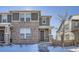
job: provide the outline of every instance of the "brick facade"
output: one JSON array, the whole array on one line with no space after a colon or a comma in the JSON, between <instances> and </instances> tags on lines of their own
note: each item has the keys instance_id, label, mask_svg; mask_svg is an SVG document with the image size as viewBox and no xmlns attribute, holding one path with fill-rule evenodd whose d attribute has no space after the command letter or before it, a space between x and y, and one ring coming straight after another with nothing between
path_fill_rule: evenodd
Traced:
<instances>
[{"instance_id":1,"label":"brick facade","mask_svg":"<svg viewBox=\"0 0 79 59\"><path fill-rule=\"evenodd\" d=\"M48 16L41 16L41 15L40 11L36 11L35 10L31 11L10 11L10 13L5 13L0 13L0 20L1 24L5 24L6 23L2 23L3 20L2 17L3 14L5 15L6 14L7 16L7 20L6 24L8 23L10 23L10 27L9 25L6 29L3 29L7 31L6 34L8 33L8 37L6 36L5 35L5 40L6 42L5 43L9 43L7 42L11 43L16 43L16 44L20 43L24 44L29 43L36 43L40 42L40 36L41 38L40 31L40 30L44 30L44 34L43 32L44 36L44 39L43 37L44 40L42 42L46 41L49 42L50 35L49 37L50 31L50 18L52 17ZM24 39L21 39L20 30L22 28L30 28L31 30L31 38L30 36L28 40L28 38ZM31 15L31 18L28 18L31 20L27 21L23 21L24 20L28 19L25 17L23 18L20 18L21 13L24 13L24 15L29 14ZM46 24L44 25L43 23L43 26L41 22L43 22L41 21L40 23L40 18L41 18L44 17L46 18ZM6 41L6 38L9 38L7 41ZM22 21L20 20L22 19ZM7 25L5 25L3 25L5 26ZM40 24L41 23L41 26Z\"/></svg>"}]
</instances>

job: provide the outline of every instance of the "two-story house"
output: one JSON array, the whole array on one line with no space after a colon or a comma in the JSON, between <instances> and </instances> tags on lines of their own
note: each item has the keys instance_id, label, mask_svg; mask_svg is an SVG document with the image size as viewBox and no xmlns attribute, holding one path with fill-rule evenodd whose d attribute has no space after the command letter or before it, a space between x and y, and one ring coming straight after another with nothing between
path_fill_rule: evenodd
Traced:
<instances>
[{"instance_id":1,"label":"two-story house","mask_svg":"<svg viewBox=\"0 0 79 59\"><path fill-rule=\"evenodd\" d=\"M32 43L45 42L49 42L50 40L50 35L51 31L50 22L51 16L41 16L41 11L35 10L30 10L18 11L14 10L16 11L10 11L7 13L0 13L0 43L6 43L4 44L14 43L18 44L19 43L25 44L28 43Z\"/></svg>"},{"instance_id":2,"label":"two-story house","mask_svg":"<svg viewBox=\"0 0 79 59\"><path fill-rule=\"evenodd\" d=\"M57 40L61 42L63 40L64 40L64 44L67 45L74 45L75 43L79 43L79 30L78 32L79 28L79 15L72 15L72 17L71 15L67 21L66 19L62 25L62 22L57 32ZM64 26L64 30L63 28ZM65 38L62 38L63 37Z\"/></svg>"}]
</instances>

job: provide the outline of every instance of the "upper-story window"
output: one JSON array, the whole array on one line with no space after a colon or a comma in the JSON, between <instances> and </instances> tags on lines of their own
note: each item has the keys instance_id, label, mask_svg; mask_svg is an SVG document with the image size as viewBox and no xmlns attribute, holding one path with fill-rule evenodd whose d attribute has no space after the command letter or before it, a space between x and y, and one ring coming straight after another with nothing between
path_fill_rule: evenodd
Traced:
<instances>
[{"instance_id":1,"label":"upper-story window","mask_svg":"<svg viewBox=\"0 0 79 59\"><path fill-rule=\"evenodd\" d=\"M38 16L39 16L38 13L31 13L31 18L33 21L37 21L39 19Z\"/></svg>"},{"instance_id":2,"label":"upper-story window","mask_svg":"<svg viewBox=\"0 0 79 59\"><path fill-rule=\"evenodd\" d=\"M66 34L65 37L66 40L69 40L69 34Z\"/></svg>"},{"instance_id":3,"label":"upper-story window","mask_svg":"<svg viewBox=\"0 0 79 59\"><path fill-rule=\"evenodd\" d=\"M42 24L46 24L46 18L43 17L42 20Z\"/></svg>"},{"instance_id":4,"label":"upper-story window","mask_svg":"<svg viewBox=\"0 0 79 59\"><path fill-rule=\"evenodd\" d=\"M31 14L26 14L26 23L28 20L29 22L31 18Z\"/></svg>"},{"instance_id":5,"label":"upper-story window","mask_svg":"<svg viewBox=\"0 0 79 59\"><path fill-rule=\"evenodd\" d=\"M65 26L65 30L68 30L69 28L69 24L66 24Z\"/></svg>"},{"instance_id":6,"label":"upper-story window","mask_svg":"<svg viewBox=\"0 0 79 59\"><path fill-rule=\"evenodd\" d=\"M5 23L7 22L7 16L8 15L4 14L2 16L2 22Z\"/></svg>"},{"instance_id":7,"label":"upper-story window","mask_svg":"<svg viewBox=\"0 0 79 59\"><path fill-rule=\"evenodd\" d=\"M79 26L79 22L75 22L74 24L75 28L78 28Z\"/></svg>"},{"instance_id":8,"label":"upper-story window","mask_svg":"<svg viewBox=\"0 0 79 59\"><path fill-rule=\"evenodd\" d=\"M31 17L31 14L24 13L20 13L20 21L22 21L26 22L30 21Z\"/></svg>"},{"instance_id":9,"label":"upper-story window","mask_svg":"<svg viewBox=\"0 0 79 59\"><path fill-rule=\"evenodd\" d=\"M24 13L20 13L20 21L25 21L25 14Z\"/></svg>"}]
</instances>

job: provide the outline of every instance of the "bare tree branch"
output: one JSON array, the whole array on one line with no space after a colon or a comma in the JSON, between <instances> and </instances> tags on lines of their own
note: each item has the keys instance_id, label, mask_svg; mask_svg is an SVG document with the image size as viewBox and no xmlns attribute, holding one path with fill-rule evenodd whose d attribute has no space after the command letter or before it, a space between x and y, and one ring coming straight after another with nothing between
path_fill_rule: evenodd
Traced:
<instances>
[{"instance_id":1,"label":"bare tree branch","mask_svg":"<svg viewBox=\"0 0 79 59\"><path fill-rule=\"evenodd\" d=\"M69 16L67 12L63 15L58 15L58 17L59 17L63 27L62 30L63 34L61 36L62 47L64 47L64 35L65 29L64 31L65 26L64 25L64 21L68 19Z\"/></svg>"}]
</instances>

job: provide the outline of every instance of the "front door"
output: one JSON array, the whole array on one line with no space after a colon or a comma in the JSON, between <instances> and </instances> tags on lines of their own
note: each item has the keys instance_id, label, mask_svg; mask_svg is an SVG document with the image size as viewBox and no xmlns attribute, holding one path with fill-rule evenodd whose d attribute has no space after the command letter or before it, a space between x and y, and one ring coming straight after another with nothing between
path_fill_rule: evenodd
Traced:
<instances>
[{"instance_id":1,"label":"front door","mask_svg":"<svg viewBox=\"0 0 79 59\"><path fill-rule=\"evenodd\" d=\"M0 30L0 41L4 41L4 30Z\"/></svg>"},{"instance_id":2,"label":"front door","mask_svg":"<svg viewBox=\"0 0 79 59\"><path fill-rule=\"evenodd\" d=\"M44 41L44 31L40 31L40 41Z\"/></svg>"}]
</instances>

